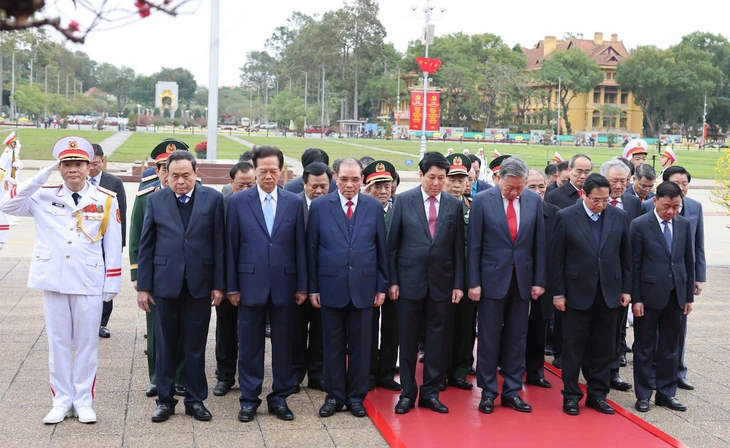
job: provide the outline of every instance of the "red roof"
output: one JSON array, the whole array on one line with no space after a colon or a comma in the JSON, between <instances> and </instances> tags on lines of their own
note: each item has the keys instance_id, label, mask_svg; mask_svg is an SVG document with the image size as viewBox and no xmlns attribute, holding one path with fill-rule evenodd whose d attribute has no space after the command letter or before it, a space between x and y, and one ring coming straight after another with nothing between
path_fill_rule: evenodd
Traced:
<instances>
[{"instance_id":1,"label":"red roof","mask_svg":"<svg viewBox=\"0 0 730 448\"><path fill-rule=\"evenodd\" d=\"M595 40L587 39L570 38L566 40L559 40L549 36L537 43L534 48L522 48L523 52L527 57L527 64L526 68L529 70L539 69L546 58L557 52L561 52L576 47L593 59L601 66L617 66L622 59L627 58L629 54L622 41L619 41L614 34L611 40L603 40L601 44L597 44ZM551 41L555 43L555 49L545 55L546 41L551 45Z\"/></svg>"}]
</instances>

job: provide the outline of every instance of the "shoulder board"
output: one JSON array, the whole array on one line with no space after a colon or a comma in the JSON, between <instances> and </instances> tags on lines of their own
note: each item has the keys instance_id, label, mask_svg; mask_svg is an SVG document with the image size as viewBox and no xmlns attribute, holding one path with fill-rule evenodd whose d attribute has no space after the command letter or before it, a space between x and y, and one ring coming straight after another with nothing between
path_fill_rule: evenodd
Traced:
<instances>
[{"instance_id":1,"label":"shoulder board","mask_svg":"<svg viewBox=\"0 0 730 448\"><path fill-rule=\"evenodd\" d=\"M62 187L62 184L46 184L45 186L44 184L42 188L58 188Z\"/></svg>"},{"instance_id":2,"label":"shoulder board","mask_svg":"<svg viewBox=\"0 0 730 448\"><path fill-rule=\"evenodd\" d=\"M102 187L98 186L96 186L97 190L98 190L101 192L113 197L116 197L116 193L112 191Z\"/></svg>"},{"instance_id":3,"label":"shoulder board","mask_svg":"<svg viewBox=\"0 0 730 448\"><path fill-rule=\"evenodd\" d=\"M141 179L141 182L148 182L154 180L158 178L158 175L156 174L152 174L154 175L151 175Z\"/></svg>"},{"instance_id":4,"label":"shoulder board","mask_svg":"<svg viewBox=\"0 0 730 448\"><path fill-rule=\"evenodd\" d=\"M157 187L158 186L154 185L152 186L151 186L142 190L138 191L137 194L138 197L148 194L148 193L156 191Z\"/></svg>"}]
</instances>

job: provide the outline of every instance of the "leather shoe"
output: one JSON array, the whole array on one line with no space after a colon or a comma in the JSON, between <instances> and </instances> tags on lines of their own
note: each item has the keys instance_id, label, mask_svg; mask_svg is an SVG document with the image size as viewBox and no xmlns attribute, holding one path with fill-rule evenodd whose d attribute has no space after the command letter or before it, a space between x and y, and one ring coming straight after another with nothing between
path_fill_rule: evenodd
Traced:
<instances>
[{"instance_id":1,"label":"leather shoe","mask_svg":"<svg viewBox=\"0 0 730 448\"><path fill-rule=\"evenodd\" d=\"M212 415L209 410L205 407L203 403L193 403L195 404L185 406L185 411L186 415L193 416L194 419L200 421L209 421L212 419Z\"/></svg>"},{"instance_id":2,"label":"leather shoe","mask_svg":"<svg viewBox=\"0 0 730 448\"><path fill-rule=\"evenodd\" d=\"M393 391L400 391L402 390L402 386L396 381L392 378L385 378L387 379L380 380L376 382L377 387L382 387L388 390Z\"/></svg>"},{"instance_id":3,"label":"leather shoe","mask_svg":"<svg viewBox=\"0 0 730 448\"><path fill-rule=\"evenodd\" d=\"M574 399L564 399L563 406L563 412L566 414L575 416L580 414L579 406L578 405L578 401Z\"/></svg>"},{"instance_id":4,"label":"leather shoe","mask_svg":"<svg viewBox=\"0 0 730 448\"><path fill-rule=\"evenodd\" d=\"M309 380L307 384L307 388L310 389L314 389L322 391L325 391L323 383L321 381L317 381Z\"/></svg>"},{"instance_id":5,"label":"leather shoe","mask_svg":"<svg viewBox=\"0 0 730 448\"><path fill-rule=\"evenodd\" d=\"M175 411L175 407L173 406L162 404L158 404L156 408L153 412L151 418L152 422L163 422L168 420L171 415L174 415Z\"/></svg>"},{"instance_id":6,"label":"leather shoe","mask_svg":"<svg viewBox=\"0 0 730 448\"><path fill-rule=\"evenodd\" d=\"M319 410L319 415L324 418L333 416L337 412L341 411L343 406L337 402L334 398L327 398L322 406Z\"/></svg>"},{"instance_id":7,"label":"leather shoe","mask_svg":"<svg viewBox=\"0 0 730 448\"><path fill-rule=\"evenodd\" d=\"M635 409L640 412L648 412L650 407L649 400L647 399L638 399L635 404Z\"/></svg>"},{"instance_id":8,"label":"leather shoe","mask_svg":"<svg viewBox=\"0 0 730 448\"><path fill-rule=\"evenodd\" d=\"M186 392L183 384L175 384L174 389L174 395L178 396L182 396L184 397Z\"/></svg>"},{"instance_id":9,"label":"leather shoe","mask_svg":"<svg viewBox=\"0 0 730 448\"><path fill-rule=\"evenodd\" d=\"M467 372L467 375L475 376L476 375L476 371L474 367L470 367Z\"/></svg>"},{"instance_id":10,"label":"leather shoe","mask_svg":"<svg viewBox=\"0 0 730 448\"><path fill-rule=\"evenodd\" d=\"M536 380L527 380L526 379L525 384L532 385L544 388L552 388L552 384L543 378L540 378Z\"/></svg>"},{"instance_id":11,"label":"leather shoe","mask_svg":"<svg viewBox=\"0 0 730 448\"><path fill-rule=\"evenodd\" d=\"M154 397L158 395L157 389L156 385L152 384L150 384L146 390L145 395L148 397Z\"/></svg>"},{"instance_id":12,"label":"leather shoe","mask_svg":"<svg viewBox=\"0 0 730 448\"><path fill-rule=\"evenodd\" d=\"M395 414L405 414L409 412L414 406L414 401L408 398L400 398L395 407Z\"/></svg>"},{"instance_id":13,"label":"leather shoe","mask_svg":"<svg viewBox=\"0 0 730 448\"><path fill-rule=\"evenodd\" d=\"M233 385L232 383L224 381L219 381L213 389L213 394L216 396L225 396L230 390Z\"/></svg>"},{"instance_id":14,"label":"leather shoe","mask_svg":"<svg viewBox=\"0 0 730 448\"><path fill-rule=\"evenodd\" d=\"M444 414L449 412L449 410L444 404L440 402L438 398L431 398L429 399L420 399L418 404L420 408L421 407L426 408L438 413L444 413Z\"/></svg>"},{"instance_id":15,"label":"leather shoe","mask_svg":"<svg viewBox=\"0 0 730 448\"><path fill-rule=\"evenodd\" d=\"M56 424L62 422L66 418L73 417L74 413L72 407L60 407L53 407L49 413L43 418L43 423L48 424Z\"/></svg>"},{"instance_id":16,"label":"leather shoe","mask_svg":"<svg viewBox=\"0 0 730 448\"><path fill-rule=\"evenodd\" d=\"M620 367L626 367L627 365L627 359L625 355L623 353L619 358L619 363Z\"/></svg>"},{"instance_id":17,"label":"leather shoe","mask_svg":"<svg viewBox=\"0 0 730 448\"><path fill-rule=\"evenodd\" d=\"M110 332L107 327L102 326L102 327L99 328L99 334L98 332L99 337L104 338L110 338Z\"/></svg>"},{"instance_id":18,"label":"leather shoe","mask_svg":"<svg viewBox=\"0 0 730 448\"><path fill-rule=\"evenodd\" d=\"M613 389L621 391L627 391L631 389L632 388L632 384L624 381L619 377L615 377L611 379L610 383L610 387Z\"/></svg>"},{"instance_id":19,"label":"leather shoe","mask_svg":"<svg viewBox=\"0 0 730 448\"><path fill-rule=\"evenodd\" d=\"M257 409L253 406L242 406L238 414L238 420L241 422L252 422L255 418Z\"/></svg>"},{"instance_id":20,"label":"leather shoe","mask_svg":"<svg viewBox=\"0 0 730 448\"><path fill-rule=\"evenodd\" d=\"M438 385L438 389L441 393L442 392L446 390L448 386L447 387L446 379L445 379Z\"/></svg>"},{"instance_id":21,"label":"leather shoe","mask_svg":"<svg viewBox=\"0 0 730 448\"><path fill-rule=\"evenodd\" d=\"M494 409L494 399L490 397L486 397L482 398L477 409L481 412L485 414L489 414L493 413Z\"/></svg>"},{"instance_id":22,"label":"leather shoe","mask_svg":"<svg viewBox=\"0 0 730 448\"><path fill-rule=\"evenodd\" d=\"M559 369L562 369L562 358L560 357L555 357L552 363L553 366Z\"/></svg>"},{"instance_id":23,"label":"leather shoe","mask_svg":"<svg viewBox=\"0 0 730 448\"><path fill-rule=\"evenodd\" d=\"M470 390L473 388L473 384L471 382L464 380L466 379L454 378L450 378L448 382L451 386L457 387L459 389L466 390Z\"/></svg>"},{"instance_id":24,"label":"leather shoe","mask_svg":"<svg viewBox=\"0 0 730 448\"><path fill-rule=\"evenodd\" d=\"M677 386L678 388L686 390L694 390L695 388L694 386L690 381L685 378L679 378Z\"/></svg>"},{"instance_id":25,"label":"leather shoe","mask_svg":"<svg viewBox=\"0 0 730 448\"><path fill-rule=\"evenodd\" d=\"M365 408L362 403L359 403L355 402L357 403L352 403L349 405L349 409L352 415L356 417L363 417L367 416L367 412Z\"/></svg>"},{"instance_id":26,"label":"leather shoe","mask_svg":"<svg viewBox=\"0 0 730 448\"><path fill-rule=\"evenodd\" d=\"M665 397L658 394L655 398L655 404L658 406L667 407L672 410L679 411L687 411L687 406L679 401L674 397Z\"/></svg>"},{"instance_id":27,"label":"leather shoe","mask_svg":"<svg viewBox=\"0 0 730 448\"><path fill-rule=\"evenodd\" d=\"M85 407L81 407L74 410L74 413L78 419L80 423L97 423L97 417L95 412L91 406L87 406Z\"/></svg>"},{"instance_id":28,"label":"leather shoe","mask_svg":"<svg viewBox=\"0 0 730 448\"><path fill-rule=\"evenodd\" d=\"M524 401L518 395L512 398L508 398L502 397L501 402L501 407L509 407L517 411L521 412L525 412L527 413L532 412L532 407Z\"/></svg>"},{"instance_id":29,"label":"leather shoe","mask_svg":"<svg viewBox=\"0 0 730 448\"><path fill-rule=\"evenodd\" d=\"M290 408L286 405L281 405L283 406L271 407L269 409L269 413L276 415L277 418L284 421L290 421L294 419L294 415Z\"/></svg>"},{"instance_id":30,"label":"leather shoe","mask_svg":"<svg viewBox=\"0 0 730 448\"><path fill-rule=\"evenodd\" d=\"M609 415L615 414L615 410L612 406L608 404L606 400L600 399L586 398L586 406L594 409L601 413Z\"/></svg>"}]
</instances>

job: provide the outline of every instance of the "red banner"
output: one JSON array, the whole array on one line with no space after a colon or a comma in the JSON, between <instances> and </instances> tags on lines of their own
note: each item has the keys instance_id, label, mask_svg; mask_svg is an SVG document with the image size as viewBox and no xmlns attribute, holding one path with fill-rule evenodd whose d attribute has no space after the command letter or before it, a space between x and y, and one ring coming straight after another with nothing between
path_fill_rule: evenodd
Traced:
<instances>
[{"instance_id":1,"label":"red banner","mask_svg":"<svg viewBox=\"0 0 730 448\"><path fill-rule=\"evenodd\" d=\"M439 131L440 125L440 92L429 92L427 98L426 131Z\"/></svg>"},{"instance_id":2,"label":"red banner","mask_svg":"<svg viewBox=\"0 0 730 448\"><path fill-rule=\"evenodd\" d=\"M435 58L426 58L423 57L419 58L415 58L421 70L430 74L433 74L441 67L442 63L439 59Z\"/></svg>"},{"instance_id":3,"label":"red banner","mask_svg":"<svg viewBox=\"0 0 730 448\"><path fill-rule=\"evenodd\" d=\"M411 92L410 109L410 118L409 129L418 131L422 130L423 122L423 92L415 91Z\"/></svg>"}]
</instances>

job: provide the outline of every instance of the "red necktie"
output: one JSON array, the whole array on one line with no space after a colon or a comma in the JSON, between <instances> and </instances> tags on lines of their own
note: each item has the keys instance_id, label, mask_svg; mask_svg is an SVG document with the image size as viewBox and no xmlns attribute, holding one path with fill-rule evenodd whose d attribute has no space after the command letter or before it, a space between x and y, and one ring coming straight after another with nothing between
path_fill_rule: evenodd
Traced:
<instances>
[{"instance_id":1,"label":"red necktie","mask_svg":"<svg viewBox=\"0 0 730 448\"><path fill-rule=\"evenodd\" d=\"M618 202L618 200L614 199L613 199L610 201L611 205L616 206L617 206Z\"/></svg>"},{"instance_id":2,"label":"red necktie","mask_svg":"<svg viewBox=\"0 0 730 448\"><path fill-rule=\"evenodd\" d=\"M518 229L516 212L513 204L514 200L510 198L507 208L507 214L506 212L508 224L513 243L516 242Z\"/></svg>"},{"instance_id":3,"label":"red necktie","mask_svg":"<svg viewBox=\"0 0 730 448\"><path fill-rule=\"evenodd\" d=\"M579 199L580 198L582 198L584 193L583 190L578 190Z\"/></svg>"},{"instance_id":4,"label":"red necktie","mask_svg":"<svg viewBox=\"0 0 730 448\"><path fill-rule=\"evenodd\" d=\"M429 213L428 222L430 233L433 239L435 233L436 226L437 220L437 212L435 204L437 199L434 197L429 197L428 199L430 203L429 209Z\"/></svg>"},{"instance_id":5,"label":"red necktie","mask_svg":"<svg viewBox=\"0 0 730 448\"><path fill-rule=\"evenodd\" d=\"M352 220L354 214L353 211L352 206L354 205L352 201L348 201L346 204L348 207L346 214L349 220Z\"/></svg>"}]
</instances>

